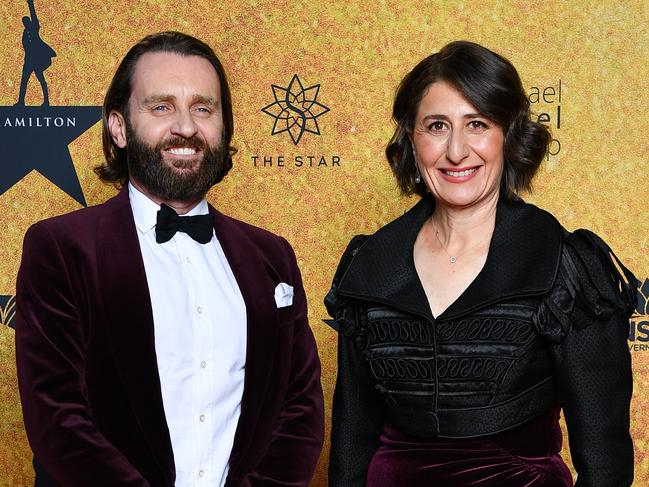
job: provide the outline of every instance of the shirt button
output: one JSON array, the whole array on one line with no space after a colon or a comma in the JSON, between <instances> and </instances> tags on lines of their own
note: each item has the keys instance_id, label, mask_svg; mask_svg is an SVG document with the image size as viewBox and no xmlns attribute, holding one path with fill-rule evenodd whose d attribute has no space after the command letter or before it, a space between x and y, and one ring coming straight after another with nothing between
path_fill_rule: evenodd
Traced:
<instances>
[{"instance_id":1,"label":"shirt button","mask_svg":"<svg viewBox=\"0 0 649 487\"><path fill-rule=\"evenodd\" d=\"M198 477L202 477L204 476L204 472L203 470L199 470L198 475L200 476Z\"/></svg>"},{"instance_id":2,"label":"shirt button","mask_svg":"<svg viewBox=\"0 0 649 487\"><path fill-rule=\"evenodd\" d=\"M196 311L200 314L202 314L203 310L204 309L200 306L197 306Z\"/></svg>"},{"instance_id":3,"label":"shirt button","mask_svg":"<svg viewBox=\"0 0 649 487\"><path fill-rule=\"evenodd\" d=\"M201 361L200 365L202 369L206 368L206 361Z\"/></svg>"},{"instance_id":4,"label":"shirt button","mask_svg":"<svg viewBox=\"0 0 649 487\"><path fill-rule=\"evenodd\" d=\"M192 262L192 260L190 256L187 256L186 259L185 259L188 264L191 264Z\"/></svg>"},{"instance_id":5,"label":"shirt button","mask_svg":"<svg viewBox=\"0 0 649 487\"><path fill-rule=\"evenodd\" d=\"M201 414L199 418L200 422L205 422L205 420L206 418L204 414Z\"/></svg>"}]
</instances>

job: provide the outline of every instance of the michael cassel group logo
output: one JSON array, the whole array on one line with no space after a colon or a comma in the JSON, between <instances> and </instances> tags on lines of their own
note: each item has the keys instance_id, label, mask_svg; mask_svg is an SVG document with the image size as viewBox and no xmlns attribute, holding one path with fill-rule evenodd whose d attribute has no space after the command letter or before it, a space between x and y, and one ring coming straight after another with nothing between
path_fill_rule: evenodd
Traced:
<instances>
[{"instance_id":1,"label":"michael cassel group logo","mask_svg":"<svg viewBox=\"0 0 649 487\"><path fill-rule=\"evenodd\" d=\"M260 111L272 118L271 136L282 136L291 141L293 147L311 136L321 136L320 118L331 110L320 100L321 84L307 84L295 73L285 87L278 84L271 84L271 89L274 101L263 107ZM250 156L254 167L265 168L281 168L289 166L300 168L322 168L339 167L342 161L340 156L331 154L297 153L290 154L279 153L262 155L256 154Z\"/></svg>"},{"instance_id":2,"label":"michael cassel group logo","mask_svg":"<svg viewBox=\"0 0 649 487\"><path fill-rule=\"evenodd\" d=\"M551 165L557 162L561 149L560 135L561 123L562 80L558 79L556 83L541 83L530 87L528 93L528 99L533 109L536 121L549 127L552 134L552 138L549 144L546 159Z\"/></svg>"},{"instance_id":3,"label":"michael cassel group logo","mask_svg":"<svg viewBox=\"0 0 649 487\"><path fill-rule=\"evenodd\" d=\"M647 278L638 289L638 305L630 320L629 347L631 351L649 351L649 278Z\"/></svg>"}]
</instances>

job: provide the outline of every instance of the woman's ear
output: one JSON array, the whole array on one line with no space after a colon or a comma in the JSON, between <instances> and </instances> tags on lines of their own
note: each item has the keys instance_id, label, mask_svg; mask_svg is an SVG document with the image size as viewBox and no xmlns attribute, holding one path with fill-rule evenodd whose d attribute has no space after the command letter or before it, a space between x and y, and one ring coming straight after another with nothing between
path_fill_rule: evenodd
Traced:
<instances>
[{"instance_id":1,"label":"woman's ear","mask_svg":"<svg viewBox=\"0 0 649 487\"><path fill-rule=\"evenodd\" d=\"M413 139L412 134L409 130L407 133L408 140L409 140L412 152L415 159L415 163L416 163L417 157L415 146Z\"/></svg>"}]
</instances>

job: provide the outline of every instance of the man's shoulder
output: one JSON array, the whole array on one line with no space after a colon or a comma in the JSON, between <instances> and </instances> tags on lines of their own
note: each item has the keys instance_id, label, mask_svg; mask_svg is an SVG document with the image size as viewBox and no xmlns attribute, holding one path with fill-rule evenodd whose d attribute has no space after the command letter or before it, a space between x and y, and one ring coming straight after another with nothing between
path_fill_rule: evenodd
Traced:
<instances>
[{"instance_id":1,"label":"man's shoulder","mask_svg":"<svg viewBox=\"0 0 649 487\"><path fill-rule=\"evenodd\" d=\"M75 210L69 213L45 219L31 225L24 236L21 268L29 269L33 266L52 266L54 261L61 258L68 258L78 261L85 255L93 252L96 247L98 235L98 223L101 219L102 205ZM44 263L50 261L49 265Z\"/></svg>"},{"instance_id":2,"label":"man's shoulder","mask_svg":"<svg viewBox=\"0 0 649 487\"><path fill-rule=\"evenodd\" d=\"M235 228L249 239L252 244L261 248L282 249L290 246L285 238L261 227L256 226L249 223L219 212L219 218L222 218L229 225Z\"/></svg>"},{"instance_id":3,"label":"man's shoulder","mask_svg":"<svg viewBox=\"0 0 649 487\"><path fill-rule=\"evenodd\" d=\"M296 265L296 258L292 247L285 238L265 229L223 214L217 211L217 226L221 226L222 235L219 235L219 229L217 228L217 235L219 239L226 238L245 239L247 244L246 247L250 250L254 251L262 260L267 262L272 267L277 269L285 267L287 265L292 266Z\"/></svg>"},{"instance_id":4,"label":"man's shoulder","mask_svg":"<svg viewBox=\"0 0 649 487\"><path fill-rule=\"evenodd\" d=\"M97 219L101 213L103 205L98 205L80 209L67 213L50 217L39 221L34 224L33 227L40 227L47 228L51 230L66 229L71 228L69 227L77 228L81 226L91 225L97 222Z\"/></svg>"},{"instance_id":5,"label":"man's shoulder","mask_svg":"<svg viewBox=\"0 0 649 487\"><path fill-rule=\"evenodd\" d=\"M57 237L73 239L78 238L82 238L87 235L94 235L97 227L105 211L113 204L116 198L112 198L107 201L97 205L79 209L74 211L40 220L32 225L27 232L27 238L33 235L48 234Z\"/></svg>"}]
</instances>

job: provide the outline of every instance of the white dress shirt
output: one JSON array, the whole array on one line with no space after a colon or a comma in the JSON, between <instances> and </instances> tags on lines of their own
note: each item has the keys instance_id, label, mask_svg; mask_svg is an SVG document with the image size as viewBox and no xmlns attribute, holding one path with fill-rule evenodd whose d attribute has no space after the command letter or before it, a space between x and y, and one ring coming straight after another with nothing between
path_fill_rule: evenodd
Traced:
<instances>
[{"instance_id":1,"label":"white dress shirt","mask_svg":"<svg viewBox=\"0 0 649 487\"><path fill-rule=\"evenodd\" d=\"M155 238L155 224L159 206L129 183L129 196L136 226L152 304L157 361L166 418L170 433L176 469L176 487L220 487L224 485L228 469L228 462L240 413L246 357L246 308L237 283L216 235L206 244L200 244L184 233L178 232L167 242L158 245ZM203 199L187 216L209 213L207 202Z\"/></svg>"}]
</instances>

